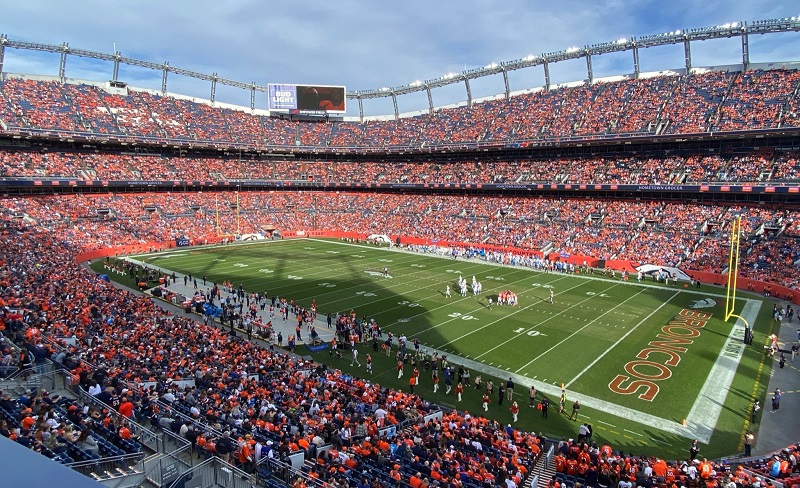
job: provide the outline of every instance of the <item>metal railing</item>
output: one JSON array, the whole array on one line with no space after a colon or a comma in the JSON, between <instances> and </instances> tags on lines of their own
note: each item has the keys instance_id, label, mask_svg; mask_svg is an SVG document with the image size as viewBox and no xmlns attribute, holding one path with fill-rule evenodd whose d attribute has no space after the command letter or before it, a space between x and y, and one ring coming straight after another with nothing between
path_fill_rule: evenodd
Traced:
<instances>
[{"instance_id":1,"label":"metal railing","mask_svg":"<svg viewBox=\"0 0 800 488\"><path fill-rule=\"evenodd\" d=\"M65 380L52 361L46 360L45 362L34 366L26 371L32 374L26 378L22 378L26 370L17 370L10 375L0 380L0 389L7 390L11 390L21 387L30 390L34 388L50 391L65 388L69 388L69 381Z\"/></svg>"},{"instance_id":2,"label":"metal railing","mask_svg":"<svg viewBox=\"0 0 800 488\"><path fill-rule=\"evenodd\" d=\"M252 475L243 471L224 461L217 457L212 457L189 470L172 479L163 480L169 483L168 488L174 488L180 485L181 482L185 483L190 480L199 480L198 486L208 487L213 486L223 486L227 488L251 488L257 484L257 475Z\"/></svg>"},{"instance_id":3,"label":"metal railing","mask_svg":"<svg viewBox=\"0 0 800 488\"><path fill-rule=\"evenodd\" d=\"M115 424L127 420L131 433L137 437L138 442L155 452L165 452L163 437L138 423L133 419L126 417L122 415L114 409L88 393L78 385L77 389L79 393L80 400L88 404L108 411L112 418ZM185 442L188 446L188 441Z\"/></svg>"},{"instance_id":4,"label":"metal railing","mask_svg":"<svg viewBox=\"0 0 800 488\"><path fill-rule=\"evenodd\" d=\"M174 451L165 454L159 458L156 464L156 469L151 469L147 477L151 481L155 482L158 486L162 486L174 480L176 476L179 476L193 469L192 462L193 461L190 450L192 446L188 443ZM189 461L184 458L188 455Z\"/></svg>"},{"instance_id":5,"label":"metal railing","mask_svg":"<svg viewBox=\"0 0 800 488\"><path fill-rule=\"evenodd\" d=\"M132 475L141 474L144 470L143 462L145 458L144 453L135 453L122 456L109 457L96 460L79 461L64 465L85 475L97 479L102 478L109 479L121 477L127 477Z\"/></svg>"}]
</instances>

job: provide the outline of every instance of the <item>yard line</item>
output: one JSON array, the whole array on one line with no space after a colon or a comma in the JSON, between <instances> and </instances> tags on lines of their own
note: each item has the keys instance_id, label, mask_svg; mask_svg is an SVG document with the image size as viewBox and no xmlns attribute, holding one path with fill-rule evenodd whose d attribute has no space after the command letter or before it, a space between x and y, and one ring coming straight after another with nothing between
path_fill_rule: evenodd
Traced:
<instances>
[{"instance_id":1,"label":"yard line","mask_svg":"<svg viewBox=\"0 0 800 488\"><path fill-rule=\"evenodd\" d=\"M464 337L484 328L506 319L506 318L514 315L538 304L540 302L536 302L513 312L505 316L471 332L453 340L442 344L437 347L442 348ZM415 333L417 336L456 320L460 320L460 317L455 317L451 319L437 324ZM500 288L504 288L510 284L514 284L531 278L529 277L509 283L505 283L495 288L488 290L490 292ZM480 307L467 313L468 314L472 314L486 309L485 305ZM420 315L450 305L447 304L416 315ZM563 276L545 284L553 283L567 277ZM585 283L581 283L564 291L567 291L582 285ZM527 292L522 292L517 295L522 296ZM395 322L388 325L393 325L399 322Z\"/></svg>"},{"instance_id":2,"label":"yard line","mask_svg":"<svg viewBox=\"0 0 800 488\"><path fill-rule=\"evenodd\" d=\"M640 326L680 293L680 291L676 291L675 293L649 314L621 337L612 345L607 349L573 378L565 384L565 388L567 388L579 378L587 371L590 369L621 342Z\"/></svg>"},{"instance_id":3,"label":"yard line","mask_svg":"<svg viewBox=\"0 0 800 488\"><path fill-rule=\"evenodd\" d=\"M637 432L626 429L622 429L625 431L641 437L645 437L643 435Z\"/></svg>"},{"instance_id":4,"label":"yard line","mask_svg":"<svg viewBox=\"0 0 800 488\"><path fill-rule=\"evenodd\" d=\"M470 297L458 299L438 307L410 316L409 318L412 318L429 313L436 310L450 306L454 303L470 298ZM526 280L530 280L531 276L526 276L525 278L511 282L504 283L494 288L488 289L484 296L492 292L491 291L506 287ZM457 319L459 318L453 318L453 319L446 321L418 332L416 334L424 333ZM567 275L563 275L554 280L544 283L546 284L553 283L567 277ZM481 307L466 313L471 314L481 310L485 310L486 306L481 306ZM384 326L387 327L397 324L401 322L396 321ZM522 292L517 295L520 296L524 295L527 292Z\"/></svg>"},{"instance_id":5,"label":"yard line","mask_svg":"<svg viewBox=\"0 0 800 488\"><path fill-rule=\"evenodd\" d=\"M376 291L381 291L386 289L390 289L395 286L411 286L411 283L415 283L419 281L427 281L431 278L427 276L421 278L400 282L378 281L386 285L381 287L376 287ZM427 286L421 287L417 286L413 287L415 291L424 290L431 288L440 289L436 293L413 301L418 302L426 300L435 297L442 297L441 285L450 283L447 281L441 283L437 283ZM390 299L397 299L402 293L396 291L397 295L374 300L358 304L358 306L364 306ZM464 300L477 297L479 295L469 295L465 297L458 296L456 300L453 300L449 303L457 303ZM342 301L353 302L352 297L347 297L326 303L326 305ZM363 287L363 285L357 285L352 287L338 288L339 291ZM388 311L404 307L395 307L382 310L381 313L384 313ZM479 263L463 269L469 269L476 266L480 266ZM509 270L504 274L512 274L514 270ZM327 293L336 293L335 289ZM326 295L324 293L316 296Z\"/></svg>"},{"instance_id":6,"label":"yard line","mask_svg":"<svg viewBox=\"0 0 800 488\"><path fill-rule=\"evenodd\" d=\"M607 422L600 420L599 420L596 422L607 425L613 428L616 428L616 426Z\"/></svg>"},{"instance_id":7,"label":"yard line","mask_svg":"<svg viewBox=\"0 0 800 488\"><path fill-rule=\"evenodd\" d=\"M475 357L475 359L482 357L514 340L524 334L557 317L571 308L581 304L586 301L596 297L596 295L590 295L590 296L556 314L552 315L533 326L524 332L520 333L505 341L485 351L480 355ZM481 330L505 319L522 311L539 304L538 301L537 303L533 303L524 308L495 321L471 331L449 342L448 343L460 340ZM579 282L578 284L559 293L556 295L560 295L574 289L586 284L585 282ZM618 285L614 284L601 292L604 293ZM519 373L518 369L515 373Z\"/></svg>"},{"instance_id":8,"label":"yard line","mask_svg":"<svg viewBox=\"0 0 800 488\"><path fill-rule=\"evenodd\" d=\"M514 372L518 373L534 362L579 333L607 314L614 310L613 308L601 314L597 317L569 335L551 347L534 358L516 371ZM634 298L646 290L643 289L625 300L617 304L615 308ZM595 296L592 296L583 301L595 298ZM609 288L603 292L612 289Z\"/></svg>"},{"instance_id":9,"label":"yard line","mask_svg":"<svg viewBox=\"0 0 800 488\"><path fill-rule=\"evenodd\" d=\"M360 288L369 287L376 290L383 290L401 286L413 286L410 284L420 281L430 280L428 276L402 282L381 281L383 287L376 284L361 284L339 288L326 292L315 294L317 298L322 297L328 294L338 294L343 291ZM284 283L299 286L320 281L324 279L324 274L329 272L335 266L329 267L323 266L318 268L325 270L318 273L311 273L312 276L323 273L323 277L317 280L307 280L302 283L298 283L294 280L290 280L282 278L271 280L270 291L280 290L288 288L288 286L273 286L279 283ZM426 268L411 272L404 276L410 276L421 273L439 270L442 267ZM359 303L358 306L364 306L390 299L396 298L392 296L366 302ZM257 276L250 279L240 280L243 284L251 281L269 279L269 276ZM143 263L131 258L127 258L132 262L149 266L158 269L165 270L167 269L148 263ZM226 266L224 265L218 268L218 274L223 273L230 268L230 271L234 271L235 266L231 265ZM325 306L342 301L352 301L352 297L346 297L342 299L326 302ZM461 269L467 270L481 266L481 263L474 263ZM188 261L206 259L208 255L201 255L190 258ZM425 287L415 287L416 290L431 288L439 285L437 284ZM433 294L423 299L428 299L437 296L439 294ZM509 269L505 274L511 274L514 269ZM393 307L395 308L384 310L393 310L400 307ZM308 272L303 275L309 276ZM412 258L408 261L414 261ZM441 267L448 266L446 264Z\"/></svg>"}]
</instances>

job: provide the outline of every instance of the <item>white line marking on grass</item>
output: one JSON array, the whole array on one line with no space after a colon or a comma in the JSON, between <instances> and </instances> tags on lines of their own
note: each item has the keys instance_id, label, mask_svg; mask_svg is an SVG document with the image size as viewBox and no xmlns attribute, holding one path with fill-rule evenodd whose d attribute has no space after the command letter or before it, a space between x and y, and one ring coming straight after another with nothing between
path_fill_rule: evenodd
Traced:
<instances>
[{"instance_id":1,"label":"white line marking on grass","mask_svg":"<svg viewBox=\"0 0 800 488\"><path fill-rule=\"evenodd\" d=\"M622 429L625 431L641 437L645 437L643 435L637 432L626 429Z\"/></svg>"},{"instance_id":2,"label":"white line marking on grass","mask_svg":"<svg viewBox=\"0 0 800 488\"><path fill-rule=\"evenodd\" d=\"M451 344L484 329L526 310L532 307L540 305L538 301L519 309L499 319L477 328L442 345L445 346ZM511 339L507 340L475 357L477 358L482 357L524 334L517 334ZM557 296L581 286L586 283L582 282L555 295ZM535 328L564 312L559 312L559 314L553 316L532 327L531 329ZM587 297L584 301L591 299L593 296ZM603 291L606 291L616 285L615 285ZM439 325L441 325L448 322L445 322Z\"/></svg>"},{"instance_id":3,"label":"white line marking on grass","mask_svg":"<svg viewBox=\"0 0 800 488\"><path fill-rule=\"evenodd\" d=\"M515 371L518 373L551 351L576 335L594 323L594 322L613 310L611 309L602 313L595 319L589 322L566 337L518 369ZM615 308L619 306L636 297L636 296L646 290L642 290L620 303L615 306ZM594 299L596 296L591 296L583 301ZM604 290L604 292L610 290L613 286Z\"/></svg>"},{"instance_id":4,"label":"white line marking on grass","mask_svg":"<svg viewBox=\"0 0 800 488\"><path fill-rule=\"evenodd\" d=\"M607 425L613 428L616 428L616 426L607 422L600 420L597 421L597 422L602 424Z\"/></svg>"},{"instance_id":5,"label":"white line marking on grass","mask_svg":"<svg viewBox=\"0 0 800 488\"><path fill-rule=\"evenodd\" d=\"M413 318L421 315L425 315L436 310L449 307L454 303L456 303L468 300L472 297L458 299L435 308L424 311L410 317ZM422 330L414 333L418 336L453 321L461 319L459 317L453 318ZM512 285L530 278L529 275L528 277L506 284L488 290L488 293L500 289L505 288L510 284ZM471 315L479 311L485 310L485 306L482 306L466 313ZM382 327L385 329L391 326L400 323L396 321ZM553 283L566 277L565 275L547 283ZM538 304L540 302L536 302L524 308L527 308ZM526 292L522 292L517 295L520 296L524 296ZM454 341L443 344L440 347L446 346ZM509 315L513 315L523 310L519 310ZM492 324L503 320L502 319L492 322ZM532 292L535 290L531 290L528 292ZM382 311L386 312L387 310Z\"/></svg>"},{"instance_id":6,"label":"white line marking on grass","mask_svg":"<svg viewBox=\"0 0 800 488\"><path fill-rule=\"evenodd\" d=\"M669 302L679 294L679 292L675 292L674 294L655 309L635 326L622 336L612 345L579 373L565 385L567 389L572 384L586 372L590 369L629 335L656 313Z\"/></svg>"},{"instance_id":7,"label":"white line marking on grass","mask_svg":"<svg viewBox=\"0 0 800 488\"><path fill-rule=\"evenodd\" d=\"M716 360L708 374L707 378L686 419L688 427L698 433L696 437L702 441L701 437L711 437L722 410L728 391L733 380L745 348L743 343L744 335L744 325L741 320L737 319ZM751 325L755 324L762 302L748 299L743 308L741 314Z\"/></svg>"},{"instance_id":8,"label":"white line marking on grass","mask_svg":"<svg viewBox=\"0 0 800 488\"><path fill-rule=\"evenodd\" d=\"M664 445L672 446L672 444L664 441L659 440L654 438L650 438L650 440L656 443Z\"/></svg>"}]
</instances>

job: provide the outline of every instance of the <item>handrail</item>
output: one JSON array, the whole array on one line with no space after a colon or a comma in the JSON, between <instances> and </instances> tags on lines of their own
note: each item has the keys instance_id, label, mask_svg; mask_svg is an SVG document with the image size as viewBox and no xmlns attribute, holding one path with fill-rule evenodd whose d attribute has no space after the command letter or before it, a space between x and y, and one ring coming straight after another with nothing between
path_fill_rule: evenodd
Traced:
<instances>
[{"instance_id":1,"label":"handrail","mask_svg":"<svg viewBox=\"0 0 800 488\"><path fill-rule=\"evenodd\" d=\"M74 469L79 467L88 466L92 467L102 462L123 462L132 460L136 460L136 462L142 461L145 457L144 453L136 453L119 456L111 456L102 458L98 460L91 460L77 461L70 463L66 463L63 465Z\"/></svg>"},{"instance_id":2,"label":"handrail","mask_svg":"<svg viewBox=\"0 0 800 488\"><path fill-rule=\"evenodd\" d=\"M156 433L138 423L133 419L124 416L111 407L85 391L82 387L78 386L79 395L82 400L106 410L116 420L123 420L128 422L131 431L138 436L138 442L146 446L156 452L163 452L163 439L160 439Z\"/></svg>"}]
</instances>

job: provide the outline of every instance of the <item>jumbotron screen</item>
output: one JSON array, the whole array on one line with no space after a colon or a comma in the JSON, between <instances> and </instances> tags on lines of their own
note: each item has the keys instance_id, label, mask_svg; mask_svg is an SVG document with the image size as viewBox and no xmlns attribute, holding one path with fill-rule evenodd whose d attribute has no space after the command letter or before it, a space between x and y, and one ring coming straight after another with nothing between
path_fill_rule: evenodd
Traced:
<instances>
[{"instance_id":1,"label":"jumbotron screen","mask_svg":"<svg viewBox=\"0 0 800 488\"><path fill-rule=\"evenodd\" d=\"M269 96L268 108L272 111L287 111L291 113L346 113L346 90L344 86L320 86L285 84L268 84Z\"/></svg>"}]
</instances>

